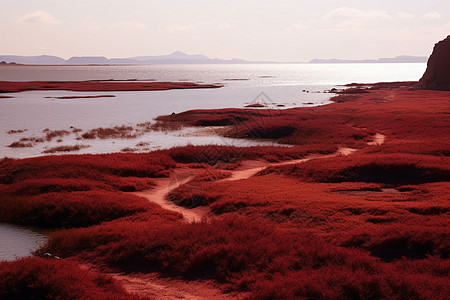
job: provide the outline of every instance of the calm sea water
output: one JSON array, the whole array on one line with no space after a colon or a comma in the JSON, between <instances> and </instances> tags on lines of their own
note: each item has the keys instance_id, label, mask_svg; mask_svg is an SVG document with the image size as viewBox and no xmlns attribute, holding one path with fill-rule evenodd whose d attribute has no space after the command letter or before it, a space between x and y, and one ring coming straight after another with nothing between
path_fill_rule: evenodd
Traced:
<instances>
[{"instance_id":1,"label":"calm sea water","mask_svg":"<svg viewBox=\"0 0 450 300\"><path fill-rule=\"evenodd\" d=\"M204 136L188 136L178 133L150 133L136 139L124 140L93 140L77 141L75 134L64 137L63 141L39 143L30 148L11 148L7 146L21 138L43 136L42 131L47 128L54 130L68 129L72 126L86 130L101 127L107 127L125 124L132 125L153 120L156 116L193 109L243 107L248 104L259 101L263 98L277 108L286 108L327 104L331 95L323 91L339 85L355 82L370 83L384 81L418 80L425 70L425 64L266 64L262 65L165 65L141 66L0 66L0 80L13 81L52 80L125 80L129 79L167 81L182 81L223 84L224 88L214 89L100 93L93 92L35 91L10 94L13 99L0 99L0 156L19 158L43 155L41 151L55 146L81 144L90 146L76 153L102 153L117 152L126 147L133 147L140 142L146 142L150 150L189 144L225 144L242 145L242 141L221 138L210 135ZM46 98L73 95L97 95L100 94L114 94L116 98L79 99L63 100ZM19 134L6 134L7 130L27 130ZM245 146L262 144L257 142L245 142ZM309 93L301 92L308 89Z\"/></svg>"},{"instance_id":2,"label":"calm sea water","mask_svg":"<svg viewBox=\"0 0 450 300\"><path fill-rule=\"evenodd\" d=\"M169 81L184 81L214 83L225 83L229 86L253 86L266 87L272 85L337 85L355 82L373 83L383 81L401 81L418 80L426 69L426 63L412 63L410 64L254 64L248 65L244 64L216 65L174 65L120 66L8 66L0 67L0 80L5 81L58 80L105 80L109 79L122 80L131 79ZM225 79L248 79L248 81L231 82Z\"/></svg>"}]
</instances>

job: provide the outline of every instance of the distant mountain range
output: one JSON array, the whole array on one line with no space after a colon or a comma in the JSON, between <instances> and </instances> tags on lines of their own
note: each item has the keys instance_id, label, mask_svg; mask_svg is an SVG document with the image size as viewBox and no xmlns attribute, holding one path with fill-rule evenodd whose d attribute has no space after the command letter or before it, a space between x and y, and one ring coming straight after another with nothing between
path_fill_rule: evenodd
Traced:
<instances>
[{"instance_id":1,"label":"distant mountain range","mask_svg":"<svg viewBox=\"0 0 450 300\"><path fill-rule=\"evenodd\" d=\"M236 58L229 60L217 59L219 58L211 59L202 54L191 55L177 51L169 55L153 56L141 56L126 58L108 58L101 56L90 56L72 57L66 60L56 56L43 55L39 56L24 56L0 55L0 62L33 65L137 65L160 64L263 64L278 63L280 62L262 61L248 61ZM408 56L399 56L395 58L382 58L375 60L350 60L328 59L314 59L308 63L406 63L427 62L428 57Z\"/></svg>"},{"instance_id":2,"label":"distant mountain range","mask_svg":"<svg viewBox=\"0 0 450 300\"><path fill-rule=\"evenodd\" d=\"M428 58L429 57L421 56L409 56L403 55L405 56L398 56L394 58L383 58L375 59L353 60L330 59L314 59L309 62L310 63L314 63L318 64L323 63L422 63L427 62Z\"/></svg>"},{"instance_id":3,"label":"distant mountain range","mask_svg":"<svg viewBox=\"0 0 450 300\"><path fill-rule=\"evenodd\" d=\"M191 55L178 51L177 51L169 55L153 56L141 56L126 58L111 58L111 59L101 56L90 56L72 57L66 60L56 56L43 55L39 56L22 56L0 55L0 62L21 64L42 65L137 65L160 64L238 64L261 63L272 63L274 62L256 61L252 61L252 62L239 59L226 60L215 58L216 59L211 59L204 55Z\"/></svg>"}]
</instances>

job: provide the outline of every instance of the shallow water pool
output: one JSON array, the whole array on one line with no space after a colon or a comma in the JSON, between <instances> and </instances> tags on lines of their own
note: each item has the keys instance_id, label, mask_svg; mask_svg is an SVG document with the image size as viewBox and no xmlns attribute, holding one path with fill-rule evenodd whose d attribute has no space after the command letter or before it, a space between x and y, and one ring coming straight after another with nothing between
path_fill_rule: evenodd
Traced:
<instances>
[{"instance_id":1,"label":"shallow water pool","mask_svg":"<svg viewBox=\"0 0 450 300\"><path fill-rule=\"evenodd\" d=\"M14 260L18 258L29 256L37 249L46 242L47 238L46 235L31 228L27 227L0 223L0 260Z\"/></svg>"}]
</instances>

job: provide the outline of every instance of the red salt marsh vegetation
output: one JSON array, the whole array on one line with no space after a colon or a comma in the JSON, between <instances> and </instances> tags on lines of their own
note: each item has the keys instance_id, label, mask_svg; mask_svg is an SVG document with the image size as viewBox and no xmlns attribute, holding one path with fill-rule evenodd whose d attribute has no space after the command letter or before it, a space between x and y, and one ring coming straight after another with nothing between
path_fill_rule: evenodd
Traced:
<instances>
[{"instance_id":1,"label":"red salt marsh vegetation","mask_svg":"<svg viewBox=\"0 0 450 300\"><path fill-rule=\"evenodd\" d=\"M292 109L286 110L274 110L223 109L219 110L195 110L173 115L163 116L158 117L156 120L160 122L160 127L173 127L175 123L179 126L225 126L226 128L220 131L223 136L237 138L269 139L285 144L302 145L306 145L310 147L317 145L322 148L325 145L343 145L356 147L364 145L371 137L375 132L364 128L354 128L346 120L335 113L318 113L313 110Z\"/></svg>"},{"instance_id":2,"label":"red salt marsh vegetation","mask_svg":"<svg viewBox=\"0 0 450 300\"><path fill-rule=\"evenodd\" d=\"M53 233L37 254L50 253L72 263L91 264L106 273L129 272L143 274L157 272L164 278L174 278L186 282L212 280L223 297L234 295L254 299L295 298L326 299L449 299L449 218L450 136L449 92L411 90L411 82L369 86L365 93L342 94L336 97L334 104L318 107L277 110L237 109L192 111L159 118L160 126L226 126L223 135L241 138L267 139L296 145L292 147L269 147L189 146L138 154L78 155L33 158L21 160L3 159L0 163L1 210L9 222L68 228ZM187 222L181 214L161 207L132 192L150 193L155 189L161 189L157 196L193 211L193 203L205 210L203 222ZM151 280L141 282L140 296L153 289ZM250 167L254 176L232 176ZM335 152L340 148L355 148L344 156ZM273 163L309 157L294 164ZM56 260L42 259L40 263L52 267ZM187 174L180 180L174 174L182 171ZM127 282L122 280L125 289L132 290ZM116 288L105 285L107 291L114 292ZM40 223L38 215L50 221ZM169 183L164 191L162 180Z\"/></svg>"},{"instance_id":3,"label":"red salt marsh vegetation","mask_svg":"<svg viewBox=\"0 0 450 300\"><path fill-rule=\"evenodd\" d=\"M81 269L77 263L63 260L51 260L39 258L26 258L10 262L0 262L0 286L5 288L0 289L0 298L3 299L104 299L139 299L139 297L128 294L119 283L110 277L100 273Z\"/></svg>"},{"instance_id":4,"label":"red salt marsh vegetation","mask_svg":"<svg viewBox=\"0 0 450 300\"><path fill-rule=\"evenodd\" d=\"M218 88L222 87L221 85L205 84L199 84L187 82L153 82L131 81L32 81L24 82L0 81L0 93L10 93L34 90L58 90L81 91L146 91L159 90L182 89L213 88Z\"/></svg>"},{"instance_id":5,"label":"red salt marsh vegetation","mask_svg":"<svg viewBox=\"0 0 450 300\"><path fill-rule=\"evenodd\" d=\"M3 222L32 225L43 227L81 227L95 225L107 221L146 211L152 209L152 204L139 197L116 192L106 191L75 191L66 192L53 192L41 193L37 195L21 195L17 196L5 195L0 205L0 220Z\"/></svg>"},{"instance_id":6,"label":"red salt marsh vegetation","mask_svg":"<svg viewBox=\"0 0 450 300\"><path fill-rule=\"evenodd\" d=\"M63 156L55 156L52 160L48 157L20 160L3 159L0 163L1 174L0 179L0 190L2 197L0 204L0 221L21 224L26 224L41 227L70 227L87 226L149 210L154 207L146 199L123 193L148 189L154 185L153 178L164 177L168 175L169 170L175 166L175 162L168 156L163 154L150 154L146 157L129 154L123 154L113 157L105 155Z\"/></svg>"}]
</instances>

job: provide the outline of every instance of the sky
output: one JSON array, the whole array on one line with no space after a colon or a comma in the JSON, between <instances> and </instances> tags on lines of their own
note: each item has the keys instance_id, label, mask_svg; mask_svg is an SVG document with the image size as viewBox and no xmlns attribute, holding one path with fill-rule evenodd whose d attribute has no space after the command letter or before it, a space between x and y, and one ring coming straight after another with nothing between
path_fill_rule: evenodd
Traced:
<instances>
[{"instance_id":1,"label":"sky","mask_svg":"<svg viewBox=\"0 0 450 300\"><path fill-rule=\"evenodd\" d=\"M352 0L218 0L166 0L162 1L148 0L0 0L0 55L56 55L67 59L73 56L103 56L111 58L169 54L175 51L181 51L191 54L204 54L211 58L301 62L316 58L363 59L406 55L429 56L436 42L450 35L450 0L378 0L374 1Z\"/></svg>"}]
</instances>

